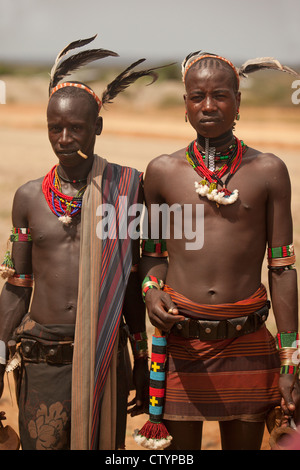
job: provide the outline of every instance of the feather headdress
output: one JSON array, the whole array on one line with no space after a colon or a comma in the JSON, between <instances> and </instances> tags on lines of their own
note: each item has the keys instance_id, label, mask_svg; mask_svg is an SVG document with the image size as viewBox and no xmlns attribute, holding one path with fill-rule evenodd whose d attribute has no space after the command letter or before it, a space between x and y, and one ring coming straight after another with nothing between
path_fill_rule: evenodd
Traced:
<instances>
[{"instance_id":1,"label":"feather headdress","mask_svg":"<svg viewBox=\"0 0 300 470\"><path fill-rule=\"evenodd\" d=\"M73 72L77 70L81 67L96 60L98 60L110 56L118 57L117 53L109 50L103 49L93 49L80 52L62 61L62 58L72 50L76 48L85 46L91 42L95 39L97 35L93 36L93 37L85 39L81 39L74 41L69 44L63 49L59 53L56 58L53 66L50 73L49 94L50 96L52 88L55 88L59 81Z\"/></svg>"},{"instance_id":2,"label":"feather headdress","mask_svg":"<svg viewBox=\"0 0 300 470\"><path fill-rule=\"evenodd\" d=\"M186 57L182 63L182 78L185 82L185 77L188 71L192 65L202 59L209 57L221 60L227 63L234 71L239 82L240 77L247 77L247 74L255 72L260 70L267 69L276 70L286 72L293 75L299 75L296 71L291 68L287 66L282 65L278 60L272 57L263 57L251 59L247 60L240 68L235 67L229 60L221 56L214 54L206 52L200 51L195 52L191 53Z\"/></svg>"},{"instance_id":3,"label":"feather headdress","mask_svg":"<svg viewBox=\"0 0 300 470\"><path fill-rule=\"evenodd\" d=\"M289 67L281 64L278 60L272 57L262 57L260 58L250 59L245 62L241 67L237 69L240 76L246 77L248 73L255 72L264 69L268 69L281 71L286 72L293 75L299 75L296 71Z\"/></svg>"},{"instance_id":4,"label":"feather headdress","mask_svg":"<svg viewBox=\"0 0 300 470\"><path fill-rule=\"evenodd\" d=\"M148 76L152 77L152 82L149 83L152 84L157 80L158 76L155 72L157 69L168 66L157 67L139 71L132 71L135 67L146 60L143 58L133 63L122 72L109 84L107 86L102 95L102 104L111 103L114 98L121 92L125 90L128 86L135 82L138 79L142 77Z\"/></svg>"},{"instance_id":5,"label":"feather headdress","mask_svg":"<svg viewBox=\"0 0 300 470\"><path fill-rule=\"evenodd\" d=\"M84 65L96 60L109 56L119 56L115 52L103 49L94 49L81 52L74 55L62 61L62 58L70 51L76 48L85 46L94 40L97 35L90 38L73 41L60 51L56 58L50 74L49 95L61 88L65 86L76 86L84 89L94 96L100 109L101 105L107 103L111 103L115 97L138 79L145 76L151 76L152 80L151 84L157 80L158 76L154 71L158 69L169 65L138 71L132 70L138 65L147 59L140 59L129 66L114 79L111 83L107 85L102 95L102 101L97 97L93 91L82 84L80 85L73 83L65 83L58 85L59 81Z\"/></svg>"}]
</instances>

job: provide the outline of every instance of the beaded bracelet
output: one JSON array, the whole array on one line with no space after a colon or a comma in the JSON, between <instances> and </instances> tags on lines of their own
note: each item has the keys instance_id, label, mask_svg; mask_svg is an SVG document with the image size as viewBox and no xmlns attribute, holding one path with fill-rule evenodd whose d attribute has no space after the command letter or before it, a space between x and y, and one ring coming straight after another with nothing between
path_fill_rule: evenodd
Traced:
<instances>
[{"instance_id":1,"label":"beaded bracelet","mask_svg":"<svg viewBox=\"0 0 300 470\"><path fill-rule=\"evenodd\" d=\"M142 255L146 256L159 257L166 257L168 256L166 240L161 239L155 240L149 239L145 239L141 241Z\"/></svg>"},{"instance_id":2,"label":"beaded bracelet","mask_svg":"<svg viewBox=\"0 0 300 470\"><path fill-rule=\"evenodd\" d=\"M163 281L155 277L150 275L145 277L142 283L142 296L145 303L145 296L148 290L154 288L160 290L162 289L164 285Z\"/></svg>"},{"instance_id":3,"label":"beaded bracelet","mask_svg":"<svg viewBox=\"0 0 300 470\"><path fill-rule=\"evenodd\" d=\"M148 358L148 339L146 331L142 332L133 334L130 336L130 340L132 348L133 356L135 360L137 359L144 358L144 359Z\"/></svg>"},{"instance_id":4,"label":"beaded bracelet","mask_svg":"<svg viewBox=\"0 0 300 470\"><path fill-rule=\"evenodd\" d=\"M281 364L280 370L280 374L290 374L295 375L298 371L299 367L298 350L298 346L299 336L298 332L287 331L289 332L283 332L277 333L276 338L277 347L279 351L279 355Z\"/></svg>"}]
</instances>

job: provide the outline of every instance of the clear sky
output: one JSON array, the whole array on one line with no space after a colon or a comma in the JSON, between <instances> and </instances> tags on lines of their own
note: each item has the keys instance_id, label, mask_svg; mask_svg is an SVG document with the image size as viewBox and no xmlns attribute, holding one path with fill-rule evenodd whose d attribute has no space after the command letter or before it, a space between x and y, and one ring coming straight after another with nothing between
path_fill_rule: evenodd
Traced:
<instances>
[{"instance_id":1,"label":"clear sky","mask_svg":"<svg viewBox=\"0 0 300 470\"><path fill-rule=\"evenodd\" d=\"M16 60L52 62L60 49L73 40L92 36L97 32L98 36L92 47L102 47L116 51L125 60L145 57L151 60L173 60L180 61L190 52L200 49L220 54L239 64L249 58L264 56L273 56L289 65L300 64L300 0L130 0L0 0L0 60Z\"/></svg>"}]
</instances>

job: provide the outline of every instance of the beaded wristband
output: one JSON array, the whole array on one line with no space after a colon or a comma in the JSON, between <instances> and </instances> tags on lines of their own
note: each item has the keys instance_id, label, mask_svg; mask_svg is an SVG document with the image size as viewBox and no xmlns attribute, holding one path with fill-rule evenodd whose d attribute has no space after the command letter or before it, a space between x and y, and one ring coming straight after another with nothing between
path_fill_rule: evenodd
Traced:
<instances>
[{"instance_id":1,"label":"beaded wristband","mask_svg":"<svg viewBox=\"0 0 300 470\"><path fill-rule=\"evenodd\" d=\"M5 365L6 363L6 345L4 341L0 340L0 364Z\"/></svg>"},{"instance_id":2,"label":"beaded wristband","mask_svg":"<svg viewBox=\"0 0 300 470\"><path fill-rule=\"evenodd\" d=\"M148 358L148 340L146 331L144 331L144 332L132 334L130 340L132 348L134 359L147 358Z\"/></svg>"},{"instance_id":3,"label":"beaded wristband","mask_svg":"<svg viewBox=\"0 0 300 470\"><path fill-rule=\"evenodd\" d=\"M287 331L289 332L283 332L277 333L276 338L277 347L279 351L279 355L281 364L280 370L280 374L290 374L294 375L298 372L299 366L299 361L297 356L299 335L298 332Z\"/></svg>"},{"instance_id":4,"label":"beaded wristband","mask_svg":"<svg viewBox=\"0 0 300 470\"><path fill-rule=\"evenodd\" d=\"M155 240L150 239L146 239L141 241L142 255L146 256L159 257L166 257L168 256L166 240L161 239Z\"/></svg>"},{"instance_id":5,"label":"beaded wristband","mask_svg":"<svg viewBox=\"0 0 300 470\"><path fill-rule=\"evenodd\" d=\"M164 284L163 281L155 277L150 275L145 277L142 283L142 295L144 302L145 300L145 296L148 290L154 288L159 290L163 288Z\"/></svg>"}]
</instances>

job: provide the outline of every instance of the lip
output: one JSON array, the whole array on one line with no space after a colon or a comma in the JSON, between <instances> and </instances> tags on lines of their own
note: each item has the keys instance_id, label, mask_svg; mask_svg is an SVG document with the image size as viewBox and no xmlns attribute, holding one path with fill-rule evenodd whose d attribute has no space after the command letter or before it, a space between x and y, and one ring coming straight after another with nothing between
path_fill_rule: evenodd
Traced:
<instances>
[{"instance_id":1,"label":"lip","mask_svg":"<svg viewBox=\"0 0 300 470\"><path fill-rule=\"evenodd\" d=\"M204 118L200 119L200 123L202 124L209 123L215 123L219 122L219 119L217 118L212 118L206 117L208 118Z\"/></svg>"},{"instance_id":2,"label":"lip","mask_svg":"<svg viewBox=\"0 0 300 470\"><path fill-rule=\"evenodd\" d=\"M56 155L63 156L70 156L76 154L77 154L77 150L73 149L71 150L62 150L55 152L58 154Z\"/></svg>"}]
</instances>

